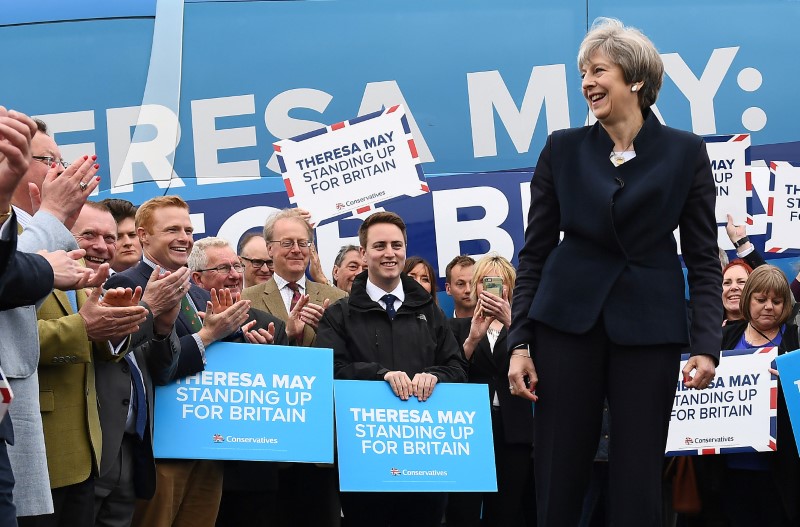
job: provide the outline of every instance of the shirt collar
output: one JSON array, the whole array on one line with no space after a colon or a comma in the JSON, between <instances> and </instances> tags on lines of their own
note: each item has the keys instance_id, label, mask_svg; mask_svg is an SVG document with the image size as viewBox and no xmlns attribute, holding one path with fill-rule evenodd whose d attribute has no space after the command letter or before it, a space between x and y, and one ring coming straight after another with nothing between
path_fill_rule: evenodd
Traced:
<instances>
[{"instance_id":1,"label":"shirt collar","mask_svg":"<svg viewBox=\"0 0 800 527\"><path fill-rule=\"evenodd\" d=\"M366 291L371 300L378 302L386 293L393 294L403 304L405 295L401 281L393 291L385 291L371 282L368 277L366 284Z\"/></svg>"},{"instance_id":2,"label":"shirt collar","mask_svg":"<svg viewBox=\"0 0 800 527\"><path fill-rule=\"evenodd\" d=\"M280 276L276 273L273 273L273 277L275 280L278 290L282 290L289 282L289 281ZM296 281L301 291L301 292L305 292L306 288L305 283L306 285L306 278L304 274L301 278Z\"/></svg>"},{"instance_id":3,"label":"shirt collar","mask_svg":"<svg viewBox=\"0 0 800 527\"><path fill-rule=\"evenodd\" d=\"M25 211L18 207L11 205L16 215L18 224L24 229L28 227L32 220L32 216Z\"/></svg>"}]
</instances>

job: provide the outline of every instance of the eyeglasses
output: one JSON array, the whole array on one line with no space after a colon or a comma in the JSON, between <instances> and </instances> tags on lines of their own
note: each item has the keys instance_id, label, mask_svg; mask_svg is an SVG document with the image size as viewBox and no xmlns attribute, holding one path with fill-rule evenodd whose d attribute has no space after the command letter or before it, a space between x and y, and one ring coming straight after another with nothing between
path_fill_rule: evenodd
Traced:
<instances>
[{"instance_id":1,"label":"eyeglasses","mask_svg":"<svg viewBox=\"0 0 800 527\"><path fill-rule=\"evenodd\" d=\"M275 243L279 244L281 248L285 249L289 249L293 248L296 243L299 248L303 249L311 247L313 245L313 241L311 240L300 239L296 240L286 239L280 240L270 240L270 243Z\"/></svg>"},{"instance_id":2,"label":"eyeglasses","mask_svg":"<svg viewBox=\"0 0 800 527\"><path fill-rule=\"evenodd\" d=\"M242 256L240 258L250 263L253 268L260 269L266 265L270 269L274 269L274 264L273 260L266 260L250 258Z\"/></svg>"},{"instance_id":3,"label":"eyeglasses","mask_svg":"<svg viewBox=\"0 0 800 527\"><path fill-rule=\"evenodd\" d=\"M66 162L62 159L58 159L52 156L32 156L32 159L39 161L45 164L50 168L54 162L61 165L65 169L69 167L70 163Z\"/></svg>"},{"instance_id":4,"label":"eyeglasses","mask_svg":"<svg viewBox=\"0 0 800 527\"><path fill-rule=\"evenodd\" d=\"M238 273L242 273L244 269L243 265L239 263L231 265L229 264L223 264L213 268L202 269L198 270L201 272L208 271L213 271L218 273L227 275L233 270Z\"/></svg>"}]
</instances>

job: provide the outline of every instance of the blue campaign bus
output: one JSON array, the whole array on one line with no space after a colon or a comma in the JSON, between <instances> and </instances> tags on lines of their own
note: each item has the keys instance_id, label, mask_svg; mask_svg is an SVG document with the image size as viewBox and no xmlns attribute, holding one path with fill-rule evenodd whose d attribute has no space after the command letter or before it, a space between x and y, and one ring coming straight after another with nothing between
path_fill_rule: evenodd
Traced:
<instances>
[{"instance_id":1,"label":"blue campaign bus","mask_svg":"<svg viewBox=\"0 0 800 527\"><path fill-rule=\"evenodd\" d=\"M289 205L271 143L396 104L404 104L432 193L385 203L409 222L409 253L430 259L443 278L446 263L457 254L481 255L493 250L514 260L521 245L529 201L528 182L548 132L589 122L575 59L579 43L595 16L613 16L639 28L653 40L665 60L666 74L656 111L665 124L704 135L751 134L750 164L766 168L746 199L752 240L763 251L771 232L772 162L800 163L800 106L793 103L800 75L794 53L800 3L782 0L747 1L519 0L446 0L216 1L194 0L71 0L31 0L6 4L0 12L0 45L5 52L0 104L42 117L49 124L66 160L94 151L102 164L100 197L120 197L139 203L155 195L175 193L190 201L197 236L220 235L235 244L244 233L261 227L269 211ZM353 242L360 220L351 218L320 224L317 229L318 248L327 273L340 245ZM768 256L793 275L800 235L796 243Z\"/></svg>"}]
</instances>

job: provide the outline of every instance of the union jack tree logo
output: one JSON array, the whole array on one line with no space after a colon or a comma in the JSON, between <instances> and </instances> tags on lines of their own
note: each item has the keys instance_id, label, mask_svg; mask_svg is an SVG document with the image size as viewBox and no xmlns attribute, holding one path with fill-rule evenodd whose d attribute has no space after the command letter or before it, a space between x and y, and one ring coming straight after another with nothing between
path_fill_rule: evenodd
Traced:
<instances>
[{"instance_id":1,"label":"union jack tree logo","mask_svg":"<svg viewBox=\"0 0 800 527\"><path fill-rule=\"evenodd\" d=\"M214 434L213 437L213 441L216 443L224 442L224 438L222 435L218 434Z\"/></svg>"},{"instance_id":2,"label":"union jack tree logo","mask_svg":"<svg viewBox=\"0 0 800 527\"><path fill-rule=\"evenodd\" d=\"M393 476L397 476L401 474L401 470L400 470L396 468L391 468L391 470L390 471Z\"/></svg>"}]
</instances>

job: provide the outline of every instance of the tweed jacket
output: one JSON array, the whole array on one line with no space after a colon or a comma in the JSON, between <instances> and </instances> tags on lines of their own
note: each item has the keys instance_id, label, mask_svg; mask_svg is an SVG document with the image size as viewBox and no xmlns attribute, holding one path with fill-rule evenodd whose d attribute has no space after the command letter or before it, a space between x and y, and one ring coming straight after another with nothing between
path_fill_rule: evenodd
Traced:
<instances>
[{"instance_id":1,"label":"tweed jacket","mask_svg":"<svg viewBox=\"0 0 800 527\"><path fill-rule=\"evenodd\" d=\"M289 316L276 282L273 277L269 281L244 289L241 295L243 299L249 299L252 303L252 307L266 312L284 321L288 321ZM306 292L310 297L311 302L320 305L327 299L332 303L348 295L347 293L335 287L316 283L306 279ZM316 332L308 323L304 329L302 346L312 346L316 338Z\"/></svg>"},{"instance_id":2,"label":"tweed jacket","mask_svg":"<svg viewBox=\"0 0 800 527\"><path fill-rule=\"evenodd\" d=\"M66 293L55 289L38 310L41 355L39 363L40 401L51 487L57 488L82 482L97 473L100 462L102 441L95 384L95 374L94 361L120 360L122 355L113 356L108 342L90 342L82 317L72 309ZM86 291L76 291L78 309L87 300ZM129 351L125 345L123 352Z\"/></svg>"}]
</instances>

